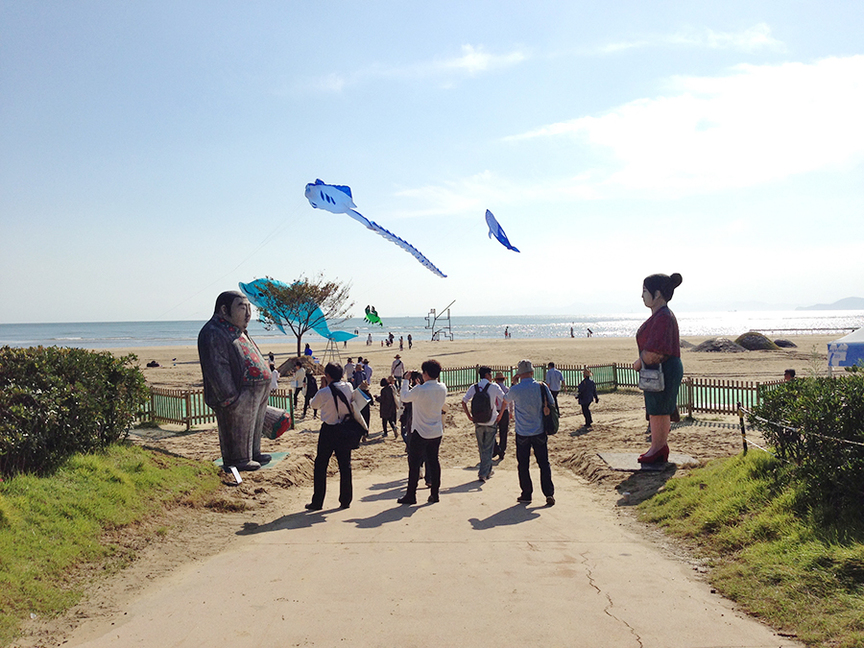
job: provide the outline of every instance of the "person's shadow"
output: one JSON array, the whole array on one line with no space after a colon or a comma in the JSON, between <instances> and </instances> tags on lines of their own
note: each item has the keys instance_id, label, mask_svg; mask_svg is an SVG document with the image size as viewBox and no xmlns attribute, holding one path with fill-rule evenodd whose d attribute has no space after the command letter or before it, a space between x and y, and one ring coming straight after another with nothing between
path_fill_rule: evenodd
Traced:
<instances>
[{"instance_id":1,"label":"person's shadow","mask_svg":"<svg viewBox=\"0 0 864 648\"><path fill-rule=\"evenodd\" d=\"M317 515L303 511L286 515L265 524L260 524L253 522L248 522L244 523L243 528L237 531L235 535L242 536L247 536L276 531L306 528L310 528L315 524L326 522L326 513L332 511L321 511L325 514ZM332 510L335 511L341 510L337 508Z\"/></svg>"},{"instance_id":2,"label":"person's shadow","mask_svg":"<svg viewBox=\"0 0 864 648\"><path fill-rule=\"evenodd\" d=\"M470 518L469 521L473 529L481 531L491 529L500 526L505 526L519 524L539 517L539 513L535 512L537 508L544 508L539 506L530 508L522 504L517 504L508 508L495 513L484 519Z\"/></svg>"}]
</instances>

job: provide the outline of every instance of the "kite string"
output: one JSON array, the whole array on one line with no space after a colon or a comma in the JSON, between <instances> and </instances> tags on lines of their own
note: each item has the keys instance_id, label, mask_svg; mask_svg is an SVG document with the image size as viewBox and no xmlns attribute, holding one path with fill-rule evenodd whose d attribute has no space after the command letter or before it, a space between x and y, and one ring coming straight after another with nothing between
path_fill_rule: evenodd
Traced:
<instances>
[{"instance_id":1,"label":"kite string","mask_svg":"<svg viewBox=\"0 0 864 648\"><path fill-rule=\"evenodd\" d=\"M162 320L166 315L180 307L221 281L227 276L235 272L261 250L279 231L288 226L292 219L285 219L265 237L257 247L234 268L218 277L208 284L170 308L157 317L156 321Z\"/></svg>"}]
</instances>

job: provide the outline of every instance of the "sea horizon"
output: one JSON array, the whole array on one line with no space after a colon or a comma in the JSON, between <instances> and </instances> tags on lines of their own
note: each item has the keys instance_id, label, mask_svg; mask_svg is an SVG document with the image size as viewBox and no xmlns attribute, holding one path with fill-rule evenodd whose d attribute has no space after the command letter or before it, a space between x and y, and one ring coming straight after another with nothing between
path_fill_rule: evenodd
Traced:
<instances>
[{"instance_id":1,"label":"sea horizon","mask_svg":"<svg viewBox=\"0 0 864 648\"><path fill-rule=\"evenodd\" d=\"M83 322L0 324L0 346L22 347L39 346L63 346L93 349L163 346L184 346L196 344L198 332L206 320L178 320L169 321ZM489 339L503 338L505 329L514 338L563 338L572 337L587 337L589 328L596 337L632 337L647 315L647 311L590 315L452 316L449 322L439 318L435 325L441 339ZM735 337L751 330L761 331L772 337L815 333L843 335L864 325L864 310L810 311L796 310L772 311L701 311L676 313L681 336L714 336ZM376 344L392 332L396 339L410 335L418 341L431 339L433 331L427 317L384 318L384 326L371 325L362 318L352 318L331 329L356 333L362 342L371 334ZM253 320L249 327L250 335L260 343L282 344L294 343L296 339L287 327L288 336L277 330L266 330L260 322ZM323 348L327 340L309 330L302 338L316 349Z\"/></svg>"}]
</instances>

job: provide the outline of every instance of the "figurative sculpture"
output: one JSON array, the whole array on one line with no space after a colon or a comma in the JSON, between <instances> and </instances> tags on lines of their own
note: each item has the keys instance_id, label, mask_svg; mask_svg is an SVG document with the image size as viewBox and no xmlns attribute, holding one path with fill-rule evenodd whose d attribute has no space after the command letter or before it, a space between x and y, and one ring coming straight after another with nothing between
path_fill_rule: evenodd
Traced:
<instances>
[{"instance_id":1,"label":"figurative sculpture","mask_svg":"<svg viewBox=\"0 0 864 648\"><path fill-rule=\"evenodd\" d=\"M233 466L238 470L256 470L272 458L261 452L260 445L268 399L271 376L267 363L257 346L248 335L246 329L251 318L251 305L245 296L237 291L225 291L217 298L213 316L202 328L198 337L198 350L203 376L204 400L216 413L223 467L226 472Z\"/></svg>"}]
</instances>

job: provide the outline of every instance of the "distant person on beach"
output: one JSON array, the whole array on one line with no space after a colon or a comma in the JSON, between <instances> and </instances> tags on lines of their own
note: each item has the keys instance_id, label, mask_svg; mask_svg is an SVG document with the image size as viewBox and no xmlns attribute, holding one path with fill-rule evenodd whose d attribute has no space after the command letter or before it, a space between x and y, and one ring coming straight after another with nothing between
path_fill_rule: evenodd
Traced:
<instances>
[{"instance_id":1,"label":"distant person on beach","mask_svg":"<svg viewBox=\"0 0 864 648\"><path fill-rule=\"evenodd\" d=\"M278 371L276 369L275 365L271 363L269 366L271 373L271 378L270 389L271 393L276 391L278 388L278 381L280 376Z\"/></svg>"},{"instance_id":2,"label":"distant person on beach","mask_svg":"<svg viewBox=\"0 0 864 648\"><path fill-rule=\"evenodd\" d=\"M574 329L571 325L570 330L570 337L573 338L575 337L574 333Z\"/></svg>"},{"instance_id":3,"label":"distant person on beach","mask_svg":"<svg viewBox=\"0 0 864 648\"><path fill-rule=\"evenodd\" d=\"M585 419L585 427L590 428L593 423L593 418L590 409L591 402L599 403L599 398L597 394L595 382L591 379L592 373L588 368L583 370L583 379L577 387L577 393L576 397L581 407L583 415Z\"/></svg>"},{"instance_id":4,"label":"distant person on beach","mask_svg":"<svg viewBox=\"0 0 864 648\"><path fill-rule=\"evenodd\" d=\"M409 388L410 380L403 382L401 397L402 402L412 404L412 422L408 452L409 471L407 488L404 496L398 499L398 503L408 505L416 504L416 492L419 480L421 462L425 460L426 480L430 487L429 503L438 502L441 479L441 471L439 459L439 450L443 434L443 414L447 393L446 385L439 381L441 366L437 360L429 359L422 363L422 383L413 388Z\"/></svg>"},{"instance_id":5,"label":"distant person on beach","mask_svg":"<svg viewBox=\"0 0 864 648\"><path fill-rule=\"evenodd\" d=\"M302 417L305 418L311 400L316 395L319 390L318 382L316 377L313 373L311 369L307 369L305 379L305 388L304 407ZM313 419L317 419L317 409L313 408Z\"/></svg>"},{"instance_id":6,"label":"distant person on beach","mask_svg":"<svg viewBox=\"0 0 864 648\"><path fill-rule=\"evenodd\" d=\"M508 339L509 337L509 326L506 326L505 328L504 335L505 339Z\"/></svg>"},{"instance_id":7,"label":"distant person on beach","mask_svg":"<svg viewBox=\"0 0 864 648\"><path fill-rule=\"evenodd\" d=\"M784 372L784 381L789 381L793 380L796 376L796 370L794 369L786 369Z\"/></svg>"},{"instance_id":8,"label":"distant person on beach","mask_svg":"<svg viewBox=\"0 0 864 648\"><path fill-rule=\"evenodd\" d=\"M481 366L478 370L479 382L469 388L462 400L462 408L469 420L474 423L480 461L478 471L478 477L481 482L487 481L493 473L492 464L498 430L497 425L500 420L502 412L507 410L504 401L505 394L498 384L492 381L492 369L486 366Z\"/></svg>"},{"instance_id":9,"label":"distant person on beach","mask_svg":"<svg viewBox=\"0 0 864 648\"><path fill-rule=\"evenodd\" d=\"M399 341L399 348L400 352L404 350L404 337L402 336L400 336Z\"/></svg>"},{"instance_id":10,"label":"distant person on beach","mask_svg":"<svg viewBox=\"0 0 864 648\"><path fill-rule=\"evenodd\" d=\"M540 471L541 489L546 498L547 507L555 504L553 483L548 455L547 435L544 430L543 417L548 408L545 404L542 390L547 388L534 379L534 369L530 360L524 359L517 364L516 373L519 382L511 387L505 397L505 403L514 402L517 467L521 492L516 501L523 503L531 503L533 495L533 485L530 474L530 456L532 448Z\"/></svg>"},{"instance_id":11,"label":"distant person on beach","mask_svg":"<svg viewBox=\"0 0 864 648\"><path fill-rule=\"evenodd\" d=\"M499 460L503 460L505 455L509 430L509 426L513 413L513 405L511 401L504 407L497 424L498 436L498 440L494 447L493 456L497 457ZM497 372L494 379L496 384L501 388L506 397L506 395L510 388L506 386L504 374Z\"/></svg>"},{"instance_id":12,"label":"distant person on beach","mask_svg":"<svg viewBox=\"0 0 864 648\"><path fill-rule=\"evenodd\" d=\"M382 438L386 438L388 430L388 422L392 428L394 440L398 439L396 423L398 408L398 397L394 385L389 382L387 378L382 378L380 382L381 389L380 395L375 398L379 405L380 416L382 423Z\"/></svg>"},{"instance_id":13,"label":"distant person on beach","mask_svg":"<svg viewBox=\"0 0 864 648\"><path fill-rule=\"evenodd\" d=\"M560 415L560 409L558 405L558 394L565 385L563 375L555 366L554 362L549 362L547 366L546 377L545 381L551 391L556 408Z\"/></svg>"},{"instance_id":14,"label":"distant person on beach","mask_svg":"<svg viewBox=\"0 0 864 648\"><path fill-rule=\"evenodd\" d=\"M367 337L366 344L367 346L372 345L373 342L371 333L369 333Z\"/></svg>"},{"instance_id":15,"label":"distant person on beach","mask_svg":"<svg viewBox=\"0 0 864 648\"><path fill-rule=\"evenodd\" d=\"M353 360L349 357L346 363L343 368L343 375L345 379L350 381L353 377L354 367L355 366Z\"/></svg>"},{"instance_id":16,"label":"distant person on beach","mask_svg":"<svg viewBox=\"0 0 864 648\"><path fill-rule=\"evenodd\" d=\"M269 352L268 357L269 355L269 363L271 364L275 364L275 357L273 352Z\"/></svg>"},{"instance_id":17,"label":"distant person on beach","mask_svg":"<svg viewBox=\"0 0 864 648\"><path fill-rule=\"evenodd\" d=\"M413 344L413 339L411 334L408 334L407 338L409 351L410 349L411 351Z\"/></svg>"},{"instance_id":18,"label":"distant person on beach","mask_svg":"<svg viewBox=\"0 0 864 648\"><path fill-rule=\"evenodd\" d=\"M636 335L639 356L632 366L637 372L645 368L655 368L660 365L664 380L664 391L644 391L644 397L651 435L651 445L648 451L639 456L638 461L643 464L659 464L668 461L669 450L667 442L671 426L671 416L676 412L678 391L683 375L683 367L680 357L680 340L677 320L667 304L672 298L675 290L682 282L681 274L675 273L670 276L663 274L650 275L644 279L642 297L644 305L651 309L652 315L641 325Z\"/></svg>"},{"instance_id":19,"label":"distant person on beach","mask_svg":"<svg viewBox=\"0 0 864 648\"><path fill-rule=\"evenodd\" d=\"M303 367L302 362L298 360L295 363L295 370L292 379L292 383L294 390L293 401L294 405L294 409L296 412L298 405L298 401L299 395L303 389L305 382L306 371Z\"/></svg>"},{"instance_id":20,"label":"distant person on beach","mask_svg":"<svg viewBox=\"0 0 864 648\"><path fill-rule=\"evenodd\" d=\"M271 378L268 365L254 341L249 337L246 329L251 318L251 305L246 297L238 291L225 291L218 296L213 315L200 331L198 337L198 350L203 379L204 401L216 414L223 468L226 472L232 466L241 471L256 470L271 460L271 456L261 452L260 446Z\"/></svg>"},{"instance_id":21,"label":"distant person on beach","mask_svg":"<svg viewBox=\"0 0 864 648\"><path fill-rule=\"evenodd\" d=\"M304 507L309 510L317 511L322 509L326 491L327 472L331 455L336 454L340 476L340 487L339 500L341 509L348 508L353 498L353 490L351 468L351 450L344 434L339 430L338 425L345 418L352 415L350 407L353 391L351 385L343 381L343 369L336 364L328 363L325 367L325 372L321 379L322 386L310 402L313 408L321 411L321 425L314 464L312 501Z\"/></svg>"},{"instance_id":22,"label":"distant person on beach","mask_svg":"<svg viewBox=\"0 0 864 648\"><path fill-rule=\"evenodd\" d=\"M390 375L394 378L396 387L401 390L402 379L404 372L404 365L401 359L401 354L396 354L392 363L391 364L391 370Z\"/></svg>"},{"instance_id":23,"label":"distant person on beach","mask_svg":"<svg viewBox=\"0 0 864 648\"><path fill-rule=\"evenodd\" d=\"M592 337L593 333L593 331L589 328L586 329L587 333L587 337L589 338Z\"/></svg>"},{"instance_id":24,"label":"distant person on beach","mask_svg":"<svg viewBox=\"0 0 864 648\"><path fill-rule=\"evenodd\" d=\"M313 354L310 344L307 343L305 346L304 353L305 356L312 356Z\"/></svg>"}]
</instances>

